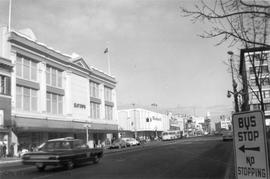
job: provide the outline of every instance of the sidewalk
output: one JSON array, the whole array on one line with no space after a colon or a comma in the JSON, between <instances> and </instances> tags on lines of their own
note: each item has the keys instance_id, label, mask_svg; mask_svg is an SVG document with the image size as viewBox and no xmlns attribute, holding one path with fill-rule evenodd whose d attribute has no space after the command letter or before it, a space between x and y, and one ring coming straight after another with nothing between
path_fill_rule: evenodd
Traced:
<instances>
[{"instance_id":1,"label":"sidewalk","mask_svg":"<svg viewBox=\"0 0 270 179\"><path fill-rule=\"evenodd\" d=\"M1 158L0 161L0 166L5 164L12 163L17 163L21 162L21 158L17 157L8 157L4 158Z\"/></svg>"},{"instance_id":2,"label":"sidewalk","mask_svg":"<svg viewBox=\"0 0 270 179\"><path fill-rule=\"evenodd\" d=\"M160 142L161 141L152 141L150 142L149 142L139 146L135 146L126 148L118 149L104 149L104 154L110 153L114 153L124 151L130 150L141 147L146 146L154 145ZM16 164L16 165L21 163L21 158L17 157L8 157L6 158L1 158L0 161L0 166L2 166L6 164Z\"/></svg>"}]
</instances>

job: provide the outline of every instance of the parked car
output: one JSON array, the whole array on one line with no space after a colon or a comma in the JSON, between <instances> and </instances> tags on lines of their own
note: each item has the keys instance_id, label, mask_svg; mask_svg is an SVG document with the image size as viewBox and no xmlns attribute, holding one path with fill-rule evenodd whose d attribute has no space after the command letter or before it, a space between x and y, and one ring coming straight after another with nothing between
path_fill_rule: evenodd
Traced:
<instances>
[{"instance_id":1,"label":"parked car","mask_svg":"<svg viewBox=\"0 0 270 179\"><path fill-rule=\"evenodd\" d=\"M223 141L232 140L233 140L233 132L231 131L223 131L222 134Z\"/></svg>"},{"instance_id":2,"label":"parked car","mask_svg":"<svg viewBox=\"0 0 270 179\"><path fill-rule=\"evenodd\" d=\"M29 152L29 150L27 149L22 149L18 152L18 156L21 157L25 154Z\"/></svg>"},{"instance_id":3,"label":"parked car","mask_svg":"<svg viewBox=\"0 0 270 179\"><path fill-rule=\"evenodd\" d=\"M43 145L39 147L37 152L32 152L26 153L22 156L22 160L23 164L28 165L35 165L39 171L43 171L47 166L63 166L68 169L72 169L75 165L82 162L92 161L97 164L103 155L103 148L97 148L91 149L85 144L84 144L82 140L69 137L66 138L61 138L57 139L49 140Z\"/></svg>"},{"instance_id":4,"label":"parked car","mask_svg":"<svg viewBox=\"0 0 270 179\"><path fill-rule=\"evenodd\" d=\"M130 147L130 144L128 143L124 140L120 138L118 139L117 139L114 141L113 142L109 147L109 149L119 148L120 149L121 148Z\"/></svg>"},{"instance_id":5,"label":"parked car","mask_svg":"<svg viewBox=\"0 0 270 179\"><path fill-rule=\"evenodd\" d=\"M141 145L139 144L141 143L134 138L122 138L122 140L123 140L129 144L130 146Z\"/></svg>"},{"instance_id":6,"label":"parked car","mask_svg":"<svg viewBox=\"0 0 270 179\"><path fill-rule=\"evenodd\" d=\"M136 140L141 144L139 145L144 144L146 143L146 140L145 139L141 137L137 137Z\"/></svg>"}]
</instances>

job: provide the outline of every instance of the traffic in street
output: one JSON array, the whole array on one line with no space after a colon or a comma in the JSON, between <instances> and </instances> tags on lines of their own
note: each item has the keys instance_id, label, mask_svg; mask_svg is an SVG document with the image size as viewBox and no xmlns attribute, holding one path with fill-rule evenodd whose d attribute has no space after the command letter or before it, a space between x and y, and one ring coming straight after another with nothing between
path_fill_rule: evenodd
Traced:
<instances>
[{"instance_id":1,"label":"traffic in street","mask_svg":"<svg viewBox=\"0 0 270 179\"><path fill-rule=\"evenodd\" d=\"M63 178L67 179L72 178L153 178L234 178L233 145L231 141L223 141L221 136L203 136L199 137L168 141L156 141L148 144L121 149L105 150L104 152L104 156L97 165L90 162L81 164L70 170L68 170L62 167L49 167L44 171L40 172L33 166L27 166L20 164L22 163L17 164L1 166L0 173L1 179L7 179L18 178L23 179L38 178L55 178L59 179Z\"/></svg>"}]
</instances>

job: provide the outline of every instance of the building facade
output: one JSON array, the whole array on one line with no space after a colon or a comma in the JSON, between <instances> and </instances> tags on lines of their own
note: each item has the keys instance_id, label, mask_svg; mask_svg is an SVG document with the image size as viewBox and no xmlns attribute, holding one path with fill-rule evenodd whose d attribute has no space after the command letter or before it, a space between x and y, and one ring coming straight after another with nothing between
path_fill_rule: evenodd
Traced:
<instances>
[{"instance_id":1,"label":"building facade","mask_svg":"<svg viewBox=\"0 0 270 179\"><path fill-rule=\"evenodd\" d=\"M270 48L255 48L251 49L242 49L240 52L240 69L239 69L243 84L242 97L242 111L255 110L260 110L260 103L258 99L259 90L256 84L255 77L255 72L251 62L254 61L253 65L254 64L256 72L259 76L259 82L261 85L264 104L266 123L268 127L270 124L270 79L269 72L270 58L269 60L270 54Z\"/></svg>"},{"instance_id":2,"label":"building facade","mask_svg":"<svg viewBox=\"0 0 270 179\"><path fill-rule=\"evenodd\" d=\"M147 139L152 139L161 135L162 131L165 131L170 129L170 119L169 115L156 112L140 108L131 108L129 109L124 109L118 110L118 120L120 136L122 137L126 136L129 137L133 137L138 138L136 137Z\"/></svg>"},{"instance_id":3,"label":"building facade","mask_svg":"<svg viewBox=\"0 0 270 179\"><path fill-rule=\"evenodd\" d=\"M12 142L19 146L19 148L26 148L30 149L49 139L60 137L72 136L76 138L84 139L89 138L88 142L91 146L104 144L107 139L111 140L118 133L116 101L116 82L115 78L101 71L87 65L83 58L77 55L70 55L64 54L42 43L36 41L35 37L31 31L25 34L14 31L8 32L6 28L1 28L0 35L0 56L10 60L15 69L11 74L11 118L9 122L11 124L12 132L16 137Z\"/></svg>"},{"instance_id":4,"label":"building facade","mask_svg":"<svg viewBox=\"0 0 270 179\"><path fill-rule=\"evenodd\" d=\"M11 75L13 68L11 61L7 59L0 56L0 145L6 145L7 147L7 153L9 153L9 149L11 145L11 139L13 136L11 130L11 80Z\"/></svg>"}]
</instances>

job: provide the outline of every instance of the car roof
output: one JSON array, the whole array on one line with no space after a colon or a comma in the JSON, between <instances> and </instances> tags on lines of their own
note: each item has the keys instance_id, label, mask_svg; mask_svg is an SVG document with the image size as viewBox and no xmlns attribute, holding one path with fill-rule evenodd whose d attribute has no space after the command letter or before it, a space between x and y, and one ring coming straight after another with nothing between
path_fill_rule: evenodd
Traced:
<instances>
[{"instance_id":1,"label":"car roof","mask_svg":"<svg viewBox=\"0 0 270 179\"><path fill-rule=\"evenodd\" d=\"M52 139L48 140L48 142L59 141L73 141L78 140L80 139L75 139L72 137L66 137L64 138L60 138Z\"/></svg>"}]
</instances>

